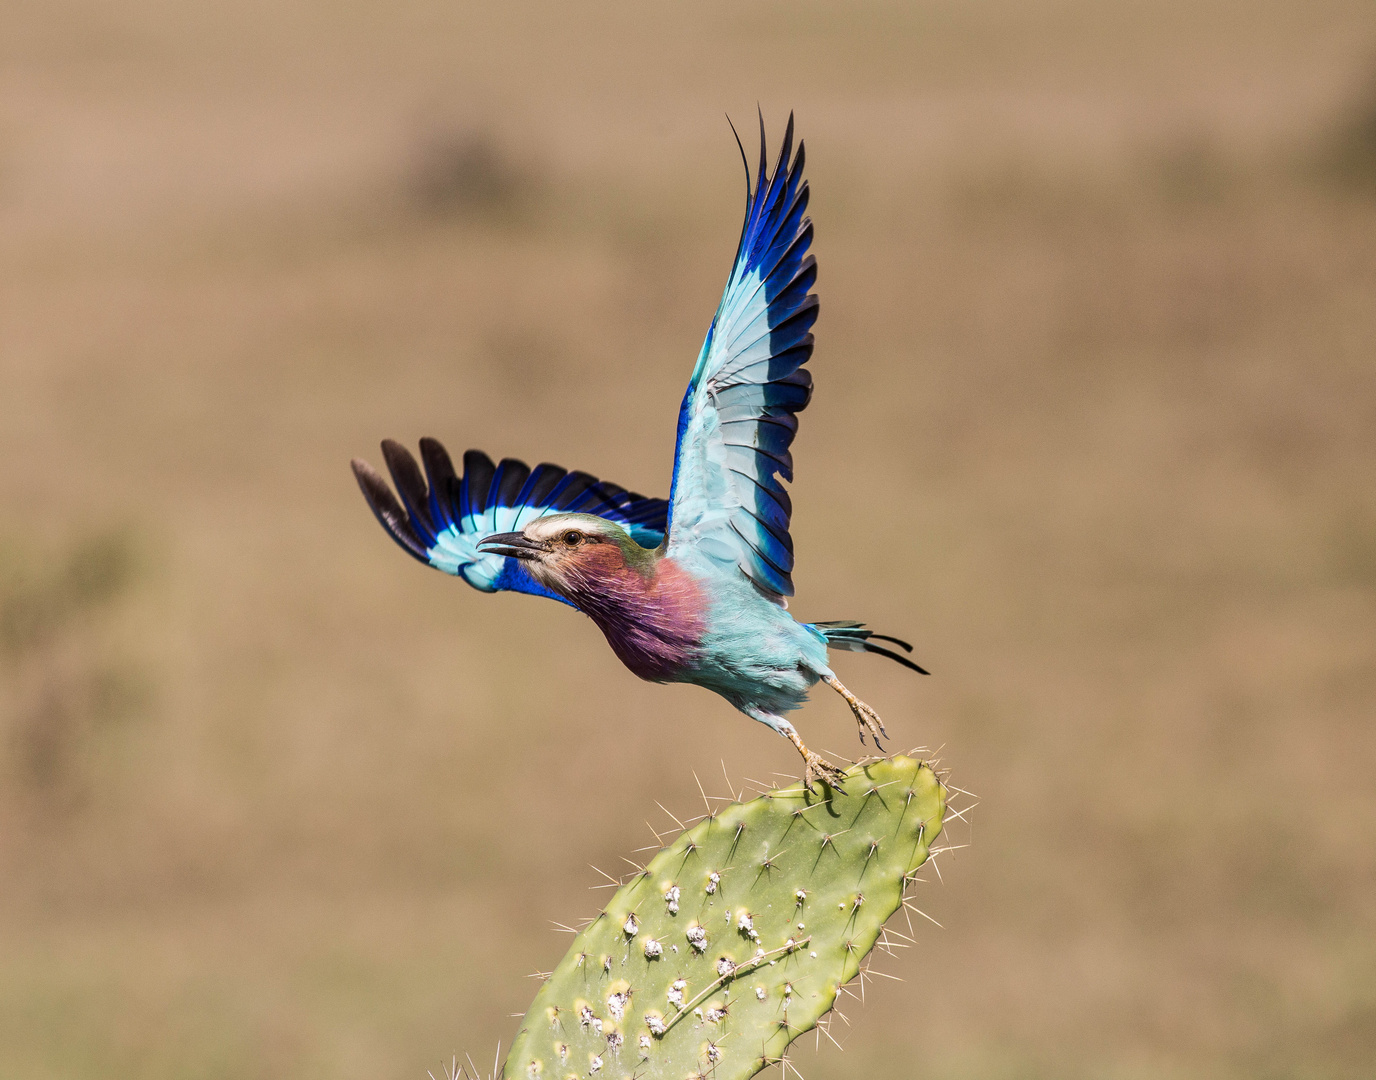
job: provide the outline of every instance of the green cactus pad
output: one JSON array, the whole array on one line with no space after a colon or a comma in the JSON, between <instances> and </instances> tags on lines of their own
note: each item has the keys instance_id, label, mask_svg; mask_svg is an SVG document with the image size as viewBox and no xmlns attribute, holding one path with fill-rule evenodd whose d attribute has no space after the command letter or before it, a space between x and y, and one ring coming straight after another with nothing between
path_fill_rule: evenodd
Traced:
<instances>
[{"instance_id":1,"label":"green cactus pad","mask_svg":"<svg viewBox=\"0 0 1376 1080\"><path fill-rule=\"evenodd\" d=\"M842 789L823 795L797 784L728 806L684 832L616 893L606 910L577 936L570 951L539 992L524 1020L505 1065L504 1080L673 1080L746 1078L779 1060L790 1041L817 1025L878 940L884 923L902 904L906 885L942 828L947 793L929 765L898 755L849 769Z\"/></svg>"}]
</instances>

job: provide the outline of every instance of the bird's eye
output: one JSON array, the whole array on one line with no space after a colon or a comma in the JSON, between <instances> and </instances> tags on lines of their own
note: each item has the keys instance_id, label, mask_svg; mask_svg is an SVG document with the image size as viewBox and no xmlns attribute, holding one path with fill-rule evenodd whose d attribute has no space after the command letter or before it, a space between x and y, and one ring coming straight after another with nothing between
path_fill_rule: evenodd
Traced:
<instances>
[{"instance_id":1,"label":"bird's eye","mask_svg":"<svg viewBox=\"0 0 1376 1080\"><path fill-rule=\"evenodd\" d=\"M563 534L562 538L564 543L571 547L579 545L584 539L583 534L576 530L569 530Z\"/></svg>"}]
</instances>

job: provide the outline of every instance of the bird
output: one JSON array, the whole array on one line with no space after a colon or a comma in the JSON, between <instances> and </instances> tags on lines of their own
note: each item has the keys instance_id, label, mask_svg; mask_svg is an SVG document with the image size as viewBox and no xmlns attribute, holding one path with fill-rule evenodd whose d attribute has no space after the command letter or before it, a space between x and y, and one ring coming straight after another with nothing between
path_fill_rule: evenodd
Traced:
<instances>
[{"instance_id":1,"label":"bird","mask_svg":"<svg viewBox=\"0 0 1376 1080\"><path fill-rule=\"evenodd\" d=\"M790 534L793 438L814 386L810 369L818 304L803 141L793 152L794 120L791 113L774 169L768 168L763 113L755 183L739 134L735 137L746 172L746 212L732 268L679 409L669 499L644 496L580 471L506 458L495 464L483 451L466 451L460 475L439 440L420 439L421 465L398 441L383 440L382 453L396 490L365 460L352 460L353 473L373 513L395 541L415 558L484 592L515 591L559 600L592 618L625 668L646 681L702 685L790 741L804 760L804 785L839 785L843 771L807 746L786 714L797 710L820 681L844 698L855 718L861 743L889 737L877 712L842 684L828 662L829 650L880 654L924 675L927 670L879 641L912 653L912 645L851 620L800 623L788 612L795 552Z\"/></svg>"}]
</instances>

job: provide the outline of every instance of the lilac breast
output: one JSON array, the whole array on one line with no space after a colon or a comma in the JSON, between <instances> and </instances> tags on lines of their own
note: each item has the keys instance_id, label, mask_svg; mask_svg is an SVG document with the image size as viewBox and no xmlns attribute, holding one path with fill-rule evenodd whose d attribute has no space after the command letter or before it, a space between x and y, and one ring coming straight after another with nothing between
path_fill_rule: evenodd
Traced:
<instances>
[{"instance_id":1,"label":"lilac breast","mask_svg":"<svg viewBox=\"0 0 1376 1080\"><path fill-rule=\"evenodd\" d=\"M699 643L702 637L704 604L699 585L670 559L662 559L648 578L628 569L599 580L596 588L577 598L577 606L598 623L614 652L627 668L643 679L659 682L678 681L700 655Z\"/></svg>"}]
</instances>

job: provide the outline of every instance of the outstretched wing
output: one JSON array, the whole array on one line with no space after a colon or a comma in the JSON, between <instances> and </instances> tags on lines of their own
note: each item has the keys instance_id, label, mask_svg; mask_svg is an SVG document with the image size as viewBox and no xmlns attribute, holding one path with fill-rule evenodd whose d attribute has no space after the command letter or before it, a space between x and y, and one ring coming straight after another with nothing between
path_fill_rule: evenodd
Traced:
<instances>
[{"instance_id":1,"label":"outstretched wing","mask_svg":"<svg viewBox=\"0 0 1376 1080\"><path fill-rule=\"evenodd\" d=\"M447 451L436 439L424 438L419 442L425 475L410 453L396 441L385 440L381 447L400 500L377 471L357 458L351 465L365 497L377 518L397 543L419 560L461 579L484 592L511 590L563 599L536 583L517 559L477 551L477 543L491 534L518 530L544 514L571 512L593 514L621 524L641 546L657 547L665 537L667 502L633 493L583 472L572 472L547 462L532 469L519 460L508 458L495 465L486 454L472 449L464 454L464 476L457 476Z\"/></svg>"},{"instance_id":2,"label":"outstretched wing","mask_svg":"<svg viewBox=\"0 0 1376 1080\"><path fill-rule=\"evenodd\" d=\"M782 481L792 481L791 443L797 428L797 415L808 403L812 388L811 373L803 366L813 351L812 327L818 312L818 300L810 291L816 279L815 258L807 253L814 232L805 214L808 198L802 142L791 161L793 119L791 114L774 174L767 175L762 118L759 174L752 195L747 174L747 213L731 275L694 370L680 410L670 506L669 552L690 547L724 564L735 564L767 595L781 603L792 594L793 545L788 531L792 505Z\"/></svg>"}]
</instances>

